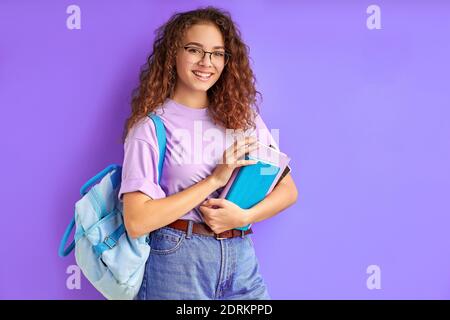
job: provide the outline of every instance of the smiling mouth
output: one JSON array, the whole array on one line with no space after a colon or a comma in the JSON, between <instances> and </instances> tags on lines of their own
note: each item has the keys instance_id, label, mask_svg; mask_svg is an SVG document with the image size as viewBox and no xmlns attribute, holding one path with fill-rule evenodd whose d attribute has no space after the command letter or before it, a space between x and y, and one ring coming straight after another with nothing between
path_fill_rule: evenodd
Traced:
<instances>
[{"instance_id":1,"label":"smiling mouth","mask_svg":"<svg viewBox=\"0 0 450 320\"><path fill-rule=\"evenodd\" d=\"M192 71L192 72L195 76L198 79L203 81L207 81L212 77L213 73L205 73L197 71Z\"/></svg>"}]
</instances>

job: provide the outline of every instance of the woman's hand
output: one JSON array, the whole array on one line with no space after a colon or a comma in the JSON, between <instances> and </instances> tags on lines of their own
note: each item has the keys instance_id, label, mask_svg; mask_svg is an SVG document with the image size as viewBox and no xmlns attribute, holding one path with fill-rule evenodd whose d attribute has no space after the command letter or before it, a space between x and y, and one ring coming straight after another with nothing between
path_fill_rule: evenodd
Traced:
<instances>
[{"instance_id":1,"label":"woman's hand","mask_svg":"<svg viewBox=\"0 0 450 320\"><path fill-rule=\"evenodd\" d=\"M218 164L213 172L210 177L216 184L218 188L225 186L232 174L235 168L243 166L258 163L254 160L240 160L240 158L243 158L245 154L254 150L258 147L256 142L258 138L251 136L241 139L237 139L229 148L224 151L221 163Z\"/></svg>"},{"instance_id":2,"label":"woman's hand","mask_svg":"<svg viewBox=\"0 0 450 320\"><path fill-rule=\"evenodd\" d=\"M199 208L202 213L205 223L212 229L214 233L218 234L225 231L239 227L243 227L249 223L248 220L249 216L247 210L241 208L237 205L230 201L225 199L220 199L212 198L205 201L201 204Z\"/></svg>"}]
</instances>

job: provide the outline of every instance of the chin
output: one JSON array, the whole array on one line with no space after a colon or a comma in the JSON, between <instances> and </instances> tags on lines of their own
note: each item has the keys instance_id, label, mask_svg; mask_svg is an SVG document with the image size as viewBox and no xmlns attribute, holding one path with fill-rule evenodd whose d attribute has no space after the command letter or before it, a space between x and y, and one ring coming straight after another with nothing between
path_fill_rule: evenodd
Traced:
<instances>
[{"instance_id":1,"label":"chin","mask_svg":"<svg viewBox=\"0 0 450 320\"><path fill-rule=\"evenodd\" d=\"M194 82L195 83L191 83L191 87L193 90L200 91L205 91L205 92L211 88L214 84L215 83L207 83L201 84Z\"/></svg>"},{"instance_id":2,"label":"chin","mask_svg":"<svg viewBox=\"0 0 450 320\"><path fill-rule=\"evenodd\" d=\"M210 79L210 81L206 82L202 82L194 78L190 78L190 83L191 87L196 89L197 90L206 91L212 87L215 84L216 80L217 79Z\"/></svg>"}]
</instances>

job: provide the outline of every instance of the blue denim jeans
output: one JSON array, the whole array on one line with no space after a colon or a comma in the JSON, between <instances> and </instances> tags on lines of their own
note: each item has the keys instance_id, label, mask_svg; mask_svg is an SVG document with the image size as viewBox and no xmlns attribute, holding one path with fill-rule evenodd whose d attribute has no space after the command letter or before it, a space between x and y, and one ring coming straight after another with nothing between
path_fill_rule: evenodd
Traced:
<instances>
[{"instance_id":1,"label":"blue denim jeans","mask_svg":"<svg viewBox=\"0 0 450 320\"><path fill-rule=\"evenodd\" d=\"M270 299L265 282L259 272L259 267L252 240L250 235L219 240L214 237L192 233L192 221L189 221L188 231L184 231L168 227L164 227L151 232L149 236L150 254L147 261L143 281L136 300L231 300L235 299L242 300Z\"/></svg>"}]
</instances>

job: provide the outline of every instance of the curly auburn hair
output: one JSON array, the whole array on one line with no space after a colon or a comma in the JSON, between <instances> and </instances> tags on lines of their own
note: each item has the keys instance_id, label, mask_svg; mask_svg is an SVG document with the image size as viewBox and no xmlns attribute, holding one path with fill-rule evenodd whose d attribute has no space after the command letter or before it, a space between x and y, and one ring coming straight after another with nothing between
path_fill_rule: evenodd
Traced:
<instances>
[{"instance_id":1,"label":"curly auburn hair","mask_svg":"<svg viewBox=\"0 0 450 320\"><path fill-rule=\"evenodd\" d=\"M222 33L226 50L231 56L217 82L206 92L209 100L208 112L212 120L225 128L238 130L239 129L245 130L255 126L254 120L255 114L254 106L259 111L257 103L257 94L262 99L261 93L256 90L255 85L256 81L249 62L249 48L241 39L241 34L233 22L229 13L220 9L209 6L204 8L175 14L164 24L155 31L156 35L153 47L153 51L149 56L146 63L141 67L140 80L138 87L133 90L131 106L132 111L131 115L126 121L122 140L125 141L127 134L134 124L152 112L168 98L173 96L176 80L176 54L178 49L182 47L181 42L186 31L195 24L212 23L216 25Z\"/></svg>"}]
</instances>

